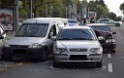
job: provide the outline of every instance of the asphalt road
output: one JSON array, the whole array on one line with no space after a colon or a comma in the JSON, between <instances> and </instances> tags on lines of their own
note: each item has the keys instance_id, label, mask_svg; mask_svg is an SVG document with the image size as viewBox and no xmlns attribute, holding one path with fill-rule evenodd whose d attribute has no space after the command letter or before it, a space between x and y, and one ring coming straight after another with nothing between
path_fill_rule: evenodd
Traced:
<instances>
[{"instance_id":1,"label":"asphalt road","mask_svg":"<svg viewBox=\"0 0 124 78\"><path fill-rule=\"evenodd\" d=\"M124 47L124 25L118 28L116 27L112 27L112 30L117 32L117 34L115 36L117 44L116 53L114 54L104 54L103 57L103 67L101 68L93 68L91 64L85 65L87 64L73 64L65 65L60 68L53 68L52 64L52 60L47 60L49 61L35 63L29 62L10 62L13 63L13 66L12 66L5 71L0 73L0 78L124 78Z\"/></svg>"}]
</instances>

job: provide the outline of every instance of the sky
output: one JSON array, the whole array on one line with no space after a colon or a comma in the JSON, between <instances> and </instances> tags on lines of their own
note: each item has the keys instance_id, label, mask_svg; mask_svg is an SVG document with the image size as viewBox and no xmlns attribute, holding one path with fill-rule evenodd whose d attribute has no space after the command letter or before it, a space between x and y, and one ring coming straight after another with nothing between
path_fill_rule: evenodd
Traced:
<instances>
[{"instance_id":1,"label":"sky","mask_svg":"<svg viewBox=\"0 0 124 78\"><path fill-rule=\"evenodd\" d=\"M122 16L122 13L119 8L120 7L120 3L121 5L124 1L124 0L104 0L105 3L109 9L110 12L114 12L117 16Z\"/></svg>"}]
</instances>

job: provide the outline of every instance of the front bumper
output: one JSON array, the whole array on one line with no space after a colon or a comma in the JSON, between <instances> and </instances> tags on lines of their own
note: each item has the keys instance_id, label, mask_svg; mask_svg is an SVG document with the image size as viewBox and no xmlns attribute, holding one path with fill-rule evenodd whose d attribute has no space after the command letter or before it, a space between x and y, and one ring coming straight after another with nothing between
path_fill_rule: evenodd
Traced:
<instances>
[{"instance_id":1,"label":"front bumper","mask_svg":"<svg viewBox=\"0 0 124 78\"><path fill-rule=\"evenodd\" d=\"M102 54L97 54L83 55L75 55L61 54L54 54L54 61L57 62L100 62L102 59Z\"/></svg>"},{"instance_id":2,"label":"front bumper","mask_svg":"<svg viewBox=\"0 0 124 78\"><path fill-rule=\"evenodd\" d=\"M42 56L42 53L43 49L41 48L16 48L8 47L4 47L3 50L3 54L2 55L6 57L13 57L26 58L37 58Z\"/></svg>"},{"instance_id":3,"label":"front bumper","mask_svg":"<svg viewBox=\"0 0 124 78\"><path fill-rule=\"evenodd\" d=\"M113 42L109 43L103 43L102 46L104 51L111 51L116 49L116 43L111 43Z\"/></svg>"}]
</instances>

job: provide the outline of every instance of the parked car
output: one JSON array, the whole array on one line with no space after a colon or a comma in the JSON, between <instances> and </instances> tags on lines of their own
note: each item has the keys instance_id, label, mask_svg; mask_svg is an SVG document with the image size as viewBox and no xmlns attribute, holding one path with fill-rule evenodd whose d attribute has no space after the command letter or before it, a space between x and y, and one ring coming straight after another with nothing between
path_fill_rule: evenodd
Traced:
<instances>
[{"instance_id":1,"label":"parked car","mask_svg":"<svg viewBox=\"0 0 124 78\"><path fill-rule=\"evenodd\" d=\"M6 33L2 25L0 23L0 59L1 59L3 48L4 43L6 39Z\"/></svg>"},{"instance_id":2,"label":"parked car","mask_svg":"<svg viewBox=\"0 0 124 78\"><path fill-rule=\"evenodd\" d=\"M68 20L69 26L78 26L79 24L78 20L76 19L71 18L69 19Z\"/></svg>"},{"instance_id":3,"label":"parked car","mask_svg":"<svg viewBox=\"0 0 124 78\"><path fill-rule=\"evenodd\" d=\"M122 25L122 23L118 21L115 21L111 19L107 18L103 18L103 19L98 20L98 23L108 24L110 26L117 26L118 27Z\"/></svg>"},{"instance_id":4,"label":"parked car","mask_svg":"<svg viewBox=\"0 0 124 78\"><path fill-rule=\"evenodd\" d=\"M54 67L58 67L61 63L65 63L78 62L90 62L94 63L93 66L95 63L96 67L102 67L102 58L103 48L102 48L100 43L99 43L98 39L95 34L93 30L89 27L81 27L83 26L78 27L74 26L75 27L64 27L63 30L62 28L58 34L54 43L53 52L53 65ZM99 37L100 40L104 39L101 37Z\"/></svg>"},{"instance_id":5,"label":"parked car","mask_svg":"<svg viewBox=\"0 0 124 78\"><path fill-rule=\"evenodd\" d=\"M101 43L103 48L104 52L115 52L116 46L116 41L114 37L114 34L116 34L116 32L112 32L110 28L107 24L101 24L96 23L92 24L88 24L88 26L90 26L95 32L97 36L97 37L101 36L105 37L105 41Z\"/></svg>"},{"instance_id":6,"label":"parked car","mask_svg":"<svg viewBox=\"0 0 124 78\"><path fill-rule=\"evenodd\" d=\"M53 40L51 40L52 36L56 36L56 35L60 29L61 29L63 25L64 27L64 23L62 23L61 18L31 18L33 19L28 19L24 21L22 25L16 33L14 38L11 39L7 41L4 45L2 57L5 59L12 59L13 57L20 58L27 58L36 59L36 61L43 61L53 53Z\"/></svg>"}]
</instances>

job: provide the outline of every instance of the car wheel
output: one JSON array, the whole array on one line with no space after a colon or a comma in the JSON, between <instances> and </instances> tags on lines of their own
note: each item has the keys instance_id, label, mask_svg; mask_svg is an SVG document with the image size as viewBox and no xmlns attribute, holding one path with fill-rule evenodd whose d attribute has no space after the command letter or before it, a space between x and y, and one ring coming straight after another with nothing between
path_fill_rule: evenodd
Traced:
<instances>
[{"instance_id":1,"label":"car wheel","mask_svg":"<svg viewBox=\"0 0 124 78\"><path fill-rule=\"evenodd\" d=\"M47 51L43 50L40 57L36 58L36 61L41 62L45 61L47 56L46 57L46 52Z\"/></svg>"},{"instance_id":2,"label":"car wheel","mask_svg":"<svg viewBox=\"0 0 124 78\"><path fill-rule=\"evenodd\" d=\"M97 68L101 68L102 66L102 61L100 62L96 62L96 66Z\"/></svg>"},{"instance_id":3,"label":"car wheel","mask_svg":"<svg viewBox=\"0 0 124 78\"><path fill-rule=\"evenodd\" d=\"M111 53L115 54L116 52L116 50L112 50Z\"/></svg>"},{"instance_id":4,"label":"car wheel","mask_svg":"<svg viewBox=\"0 0 124 78\"><path fill-rule=\"evenodd\" d=\"M53 60L53 61L53 67L57 68L60 67L60 64L54 61L56 60Z\"/></svg>"},{"instance_id":5,"label":"car wheel","mask_svg":"<svg viewBox=\"0 0 124 78\"><path fill-rule=\"evenodd\" d=\"M41 62L45 61L47 57L46 52L47 51L43 50L40 55L40 56L34 59L33 57L32 60L34 62Z\"/></svg>"},{"instance_id":6,"label":"car wheel","mask_svg":"<svg viewBox=\"0 0 124 78\"><path fill-rule=\"evenodd\" d=\"M119 27L120 25L121 24L116 24L116 27Z\"/></svg>"},{"instance_id":7,"label":"car wheel","mask_svg":"<svg viewBox=\"0 0 124 78\"><path fill-rule=\"evenodd\" d=\"M46 52L48 52L44 50L43 49L42 54L41 60L44 61L45 61L47 57L46 53L47 54Z\"/></svg>"},{"instance_id":8,"label":"car wheel","mask_svg":"<svg viewBox=\"0 0 124 78\"><path fill-rule=\"evenodd\" d=\"M2 59L2 53L0 51L0 59Z\"/></svg>"}]
</instances>

